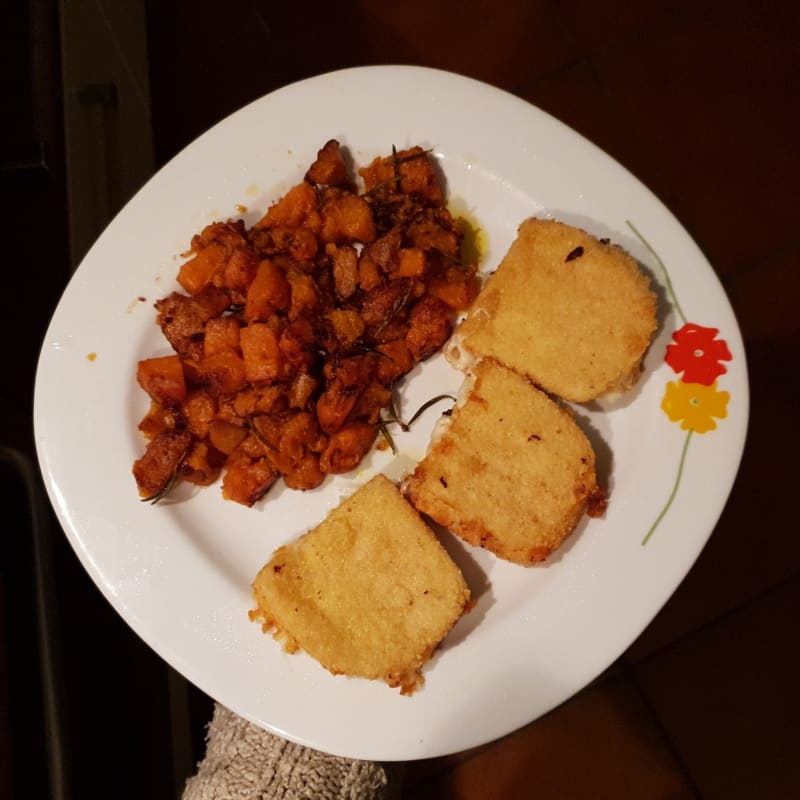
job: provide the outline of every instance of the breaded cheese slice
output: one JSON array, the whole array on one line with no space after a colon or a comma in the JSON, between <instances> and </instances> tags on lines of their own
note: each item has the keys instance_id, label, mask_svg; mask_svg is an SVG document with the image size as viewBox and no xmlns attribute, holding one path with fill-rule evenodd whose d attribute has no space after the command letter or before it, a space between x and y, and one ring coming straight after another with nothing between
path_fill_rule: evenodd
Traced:
<instances>
[{"instance_id":1,"label":"breaded cheese slice","mask_svg":"<svg viewBox=\"0 0 800 800\"><path fill-rule=\"evenodd\" d=\"M641 373L641 361L656 328L656 298L636 261L620 247L595 238L581 230L556 221L533 218L521 223L517 236L495 273L491 276L444 352L450 363L462 369L478 358L489 356L523 374L546 391L570 401L584 402L610 392L623 392L634 384Z\"/></svg>"},{"instance_id":2,"label":"breaded cheese slice","mask_svg":"<svg viewBox=\"0 0 800 800\"><path fill-rule=\"evenodd\" d=\"M425 457L403 483L402 490L416 508L471 544L487 548L503 559L526 565L546 560L568 537L585 511L599 516L605 506L604 495L596 483L594 450L569 411L556 403L524 377L490 359L483 359L474 367L471 386L439 430L435 430Z\"/></svg>"},{"instance_id":3,"label":"breaded cheese slice","mask_svg":"<svg viewBox=\"0 0 800 800\"><path fill-rule=\"evenodd\" d=\"M390 480L378 474L332 511L322 523L290 544L278 548L254 580L253 590L257 605L250 618L262 621L264 632L274 629L273 635L290 653L302 648L332 673L381 680L409 695L424 682L420 670L470 603L470 593L462 574L433 533Z\"/></svg>"}]
</instances>

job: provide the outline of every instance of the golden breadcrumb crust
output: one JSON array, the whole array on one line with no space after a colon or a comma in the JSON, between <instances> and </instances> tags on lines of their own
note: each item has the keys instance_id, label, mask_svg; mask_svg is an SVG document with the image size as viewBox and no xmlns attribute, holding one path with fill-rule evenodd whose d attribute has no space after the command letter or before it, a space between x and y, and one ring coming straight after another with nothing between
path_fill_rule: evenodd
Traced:
<instances>
[{"instance_id":1,"label":"golden breadcrumb crust","mask_svg":"<svg viewBox=\"0 0 800 800\"><path fill-rule=\"evenodd\" d=\"M470 603L470 593L461 573L432 532L391 481L379 474L333 509L322 523L295 541L279 548L258 574L252 586L257 606L251 614L291 652L303 649L333 673L379 679L409 695L423 683L421 668Z\"/></svg>"},{"instance_id":2,"label":"golden breadcrumb crust","mask_svg":"<svg viewBox=\"0 0 800 800\"><path fill-rule=\"evenodd\" d=\"M426 456L404 483L402 489L416 508L472 544L485 547L504 559L527 565L545 560L571 533L590 502L599 503L603 495L596 482L594 451L570 412L553 401L522 376L490 359L483 359L474 368L474 382L464 401L453 409L447 428L432 440Z\"/></svg>"},{"instance_id":3,"label":"golden breadcrumb crust","mask_svg":"<svg viewBox=\"0 0 800 800\"><path fill-rule=\"evenodd\" d=\"M639 378L641 361L656 328L656 298L636 261L620 247L601 241L574 227L553 220L529 219L520 225L516 239L482 291L445 352L454 365L464 367L464 351L472 360L488 356L527 376L545 391L571 401L585 402L610 391L626 391Z\"/></svg>"}]
</instances>

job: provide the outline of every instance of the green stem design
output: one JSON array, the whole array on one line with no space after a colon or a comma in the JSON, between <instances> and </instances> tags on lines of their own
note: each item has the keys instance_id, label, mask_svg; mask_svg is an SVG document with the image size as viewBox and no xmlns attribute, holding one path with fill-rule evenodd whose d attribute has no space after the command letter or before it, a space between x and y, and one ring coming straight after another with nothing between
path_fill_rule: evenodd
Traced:
<instances>
[{"instance_id":1,"label":"green stem design","mask_svg":"<svg viewBox=\"0 0 800 800\"><path fill-rule=\"evenodd\" d=\"M675 483L671 493L665 505L651 526L641 543L643 547L646 545L668 511L674 500L678 490L681 480L688 448L692 435L693 431L689 430L683 446L679 462Z\"/></svg>"},{"instance_id":2,"label":"green stem design","mask_svg":"<svg viewBox=\"0 0 800 800\"><path fill-rule=\"evenodd\" d=\"M664 263L656 252L631 221L626 220L627 225L655 259L660 267L663 274L669 295L675 309L682 322L686 324L688 321L678 301L667 269Z\"/></svg>"}]
</instances>

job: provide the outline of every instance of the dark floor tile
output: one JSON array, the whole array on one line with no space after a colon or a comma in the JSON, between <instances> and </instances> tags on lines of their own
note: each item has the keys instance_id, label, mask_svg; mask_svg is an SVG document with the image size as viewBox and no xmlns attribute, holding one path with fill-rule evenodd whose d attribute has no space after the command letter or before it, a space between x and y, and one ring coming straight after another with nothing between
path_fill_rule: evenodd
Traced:
<instances>
[{"instance_id":1,"label":"dark floor tile","mask_svg":"<svg viewBox=\"0 0 800 800\"><path fill-rule=\"evenodd\" d=\"M800 172L800 116L795 111L795 90L800 58L794 35L800 22L797 4L786 2L771 3L768 14L760 3L709 1L688 4L647 29L646 36L635 32L616 45L591 57L602 85L651 158L638 175L669 204L723 274L730 265L755 262L769 252L781 249L794 235L796 216L795 185Z\"/></svg>"},{"instance_id":2,"label":"dark floor tile","mask_svg":"<svg viewBox=\"0 0 800 800\"><path fill-rule=\"evenodd\" d=\"M800 797L800 764L795 756L800 737L800 692L796 678L800 673L800 645L797 634L797 621L800 614L800 579L796 579L637 666L634 671L651 705L705 800L734 800L756 798L784 799Z\"/></svg>"},{"instance_id":3,"label":"dark floor tile","mask_svg":"<svg viewBox=\"0 0 800 800\"><path fill-rule=\"evenodd\" d=\"M671 754L657 727L633 686L622 677L616 676L589 688L541 719L465 759L445 771L406 787L405 800L427 800L431 798L448 798L452 800L535 797L545 800L552 798L624 799L675 800L694 797L690 784Z\"/></svg>"}]
</instances>

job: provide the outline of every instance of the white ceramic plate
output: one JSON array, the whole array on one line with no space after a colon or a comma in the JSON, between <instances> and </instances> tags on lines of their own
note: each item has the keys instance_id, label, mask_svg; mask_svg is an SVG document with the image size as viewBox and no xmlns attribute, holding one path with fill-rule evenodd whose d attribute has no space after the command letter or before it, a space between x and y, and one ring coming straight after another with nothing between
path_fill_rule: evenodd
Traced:
<instances>
[{"instance_id":1,"label":"white ceramic plate","mask_svg":"<svg viewBox=\"0 0 800 800\"><path fill-rule=\"evenodd\" d=\"M142 639L197 686L239 714L287 738L334 754L369 759L414 759L458 751L499 737L538 717L576 692L618 657L649 622L686 574L715 526L735 477L745 438L748 402L745 356L734 316L710 264L672 215L645 187L604 153L563 125L520 99L464 77L417 67L373 67L326 74L276 91L223 120L173 159L133 198L93 246L64 293L43 343L36 384L35 425L40 462L53 505L76 553L105 596ZM275 488L254 510L223 501L218 486L198 490L182 485L172 500L153 506L139 502L130 467L145 445L136 427L148 404L134 377L138 359L170 352L155 323L154 301L175 288L175 274L193 233L212 220L243 215L250 225L289 187L299 181L325 140L338 137L358 163L416 143L433 149L443 168L453 208L479 221L486 238L484 270L496 267L524 217L539 214L557 217L624 245L652 272L661 294L661 326L637 388L617 404L592 404L577 410L597 449L601 475L612 497L605 519L583 521L567 546L546 566L524 569L448 538L446 542L480 599L474 611L461 620L425 670L426 686L409 698L381 683L332 676L305 654L288 655L249 618L251 580L275 548L315 525L338 500L379 470L397 479L423 455L437 413L430 410L410 434L398 434L399 456L375 452L353 476L332 478L310 493ZM718 383L684 398L699 427L705 410L731 397L716 430L691 435L660 408L668 381L674 383L673 415L680 413L682 380L664 361L665 347L682 323L674 298L690 322L719 329L732 357ZM411 373L402 390L402 410L414 409L432 395L457 388L461 378L439 355ZM668 269L674 296L660 264L626 224L629 219L646 238ZM642 541L678 483L674 498L646 546Z\"/></svg>"}]
</instances>

